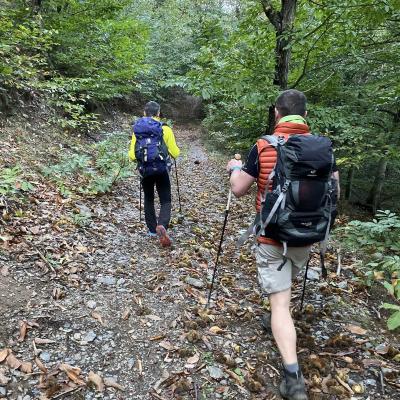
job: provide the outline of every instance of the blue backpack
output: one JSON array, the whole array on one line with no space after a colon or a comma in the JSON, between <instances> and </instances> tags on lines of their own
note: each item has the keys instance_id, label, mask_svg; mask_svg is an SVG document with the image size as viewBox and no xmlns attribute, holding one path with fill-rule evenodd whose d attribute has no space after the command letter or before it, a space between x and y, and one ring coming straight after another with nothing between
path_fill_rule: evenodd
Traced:
<instances>
[{"instance_id":1,"label":"blue backpack","mask_svg":"<svg viewBox=\"0 0 400 400\"><path fill-rule=\"evenodd\" d=\"M142 177L157 175L169 170L171 166L170 156L169 155L168 150L163 138L163 134L162 123L150 117L142 117L135 122L133 129L136 139L135 152L135 156L138 163L138 168L139 172Z\"/></svg>"}]
</instances>

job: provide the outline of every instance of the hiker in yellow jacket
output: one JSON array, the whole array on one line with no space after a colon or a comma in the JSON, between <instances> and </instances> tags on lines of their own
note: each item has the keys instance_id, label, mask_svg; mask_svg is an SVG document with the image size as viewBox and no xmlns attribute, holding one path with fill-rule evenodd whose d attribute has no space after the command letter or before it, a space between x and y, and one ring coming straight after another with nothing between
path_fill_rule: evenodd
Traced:
<instances>
[{"instance_id":1,"label":"hiker in yellow jacket","mask_svg":"<svg viewBox=\"0 0 400 400\"><path fill-rule=\"evenodd\" d=\"M132 139L129 151L129 158L133 161L137 160L144 194L144 202L145 220L149 230L148 235L152 237L158 236L163 247L171 246L171 241L167 233L171 212L171 186L169 174L171 166L170 157L176 158L180 155L180 150L177 145L171 128L165 125L160 122L160 105L154 101L150 101L145 105L144 112L144 116L134 123ZM160 202L160 212L157 220L154 204L154 187L156 187Z\"/></svg>"}]
</instances>

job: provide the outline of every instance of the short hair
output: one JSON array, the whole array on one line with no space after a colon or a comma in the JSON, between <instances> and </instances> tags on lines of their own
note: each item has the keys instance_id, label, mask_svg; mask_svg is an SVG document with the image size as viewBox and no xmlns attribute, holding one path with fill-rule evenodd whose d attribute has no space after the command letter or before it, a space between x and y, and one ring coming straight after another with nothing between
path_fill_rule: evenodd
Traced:
<instances>
[{"instance_id":1,"label":"short hair","mask_svg":"<svg viewBox=\"0 0 400 400\"><path fill-rule=\"evenodd\" d=\"M304 116L306 113L306 105L307 101L306 97L303 92L294 89L290 89L282 92L276 99L275 106L279 113L283 117L289 115L299 115Z\"/></svg>"},{"instance_id":2,"label":"short hair","mask_svg":"<svg viewBox=\"0 0 400 400\"><path fill-rule=\"evenodd\" d=\"M153 101L151 101L147 103L144 108L144 113L145 111L146 116L151 117L157 116L160 111L160 106L157 102Z\"/></svg>"}]
</instances>

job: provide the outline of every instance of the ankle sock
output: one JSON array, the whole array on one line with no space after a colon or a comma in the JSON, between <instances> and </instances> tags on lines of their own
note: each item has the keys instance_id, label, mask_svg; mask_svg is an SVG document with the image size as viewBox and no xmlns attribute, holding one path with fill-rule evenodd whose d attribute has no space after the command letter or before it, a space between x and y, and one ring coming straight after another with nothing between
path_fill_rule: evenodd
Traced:
<instances>
[{"instance_id":1,"label":"ankle sock","mask_svg":"<svg viewBox=\"0 0 400 400\"><path fill-rule=\"evenodd\" d=\"M298 363L295 363L291 364L284 364L284 367L285 371L291 374L297 374L299 371L300 370L299 365Z\"/></svg>"}]
</instances>

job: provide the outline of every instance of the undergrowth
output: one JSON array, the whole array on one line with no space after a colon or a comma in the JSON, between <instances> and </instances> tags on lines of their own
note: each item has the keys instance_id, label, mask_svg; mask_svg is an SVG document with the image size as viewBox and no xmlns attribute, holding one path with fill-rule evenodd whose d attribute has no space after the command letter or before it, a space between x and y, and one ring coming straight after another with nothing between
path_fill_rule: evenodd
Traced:
<instances>
[{"instance_id":1,"label":"undergrowth","mask_svg":"<svg viewBox=\"0 0 400 400\"><path fill-rule=\"evenodd\" d=\"M67 154L61 158L60 162L51 166L46 166L42 168L42 174L56 184L62 196L68 197L74 194L93 195L103 194L111 191L113 185L119 181L132 175L132 169L129 165L127 153L126 132L120 132L114 133L101 142L94 145L90 148L90 154L75 153L71 154Z\"/></svg>"},{"instance_id":2,"label":"undergrowth","mask_svg":"<svg viewBox=\"0 0 400 400\"><path fill-rule=\"evenodd\" d=\"M392 303L383 303L381 307L392 312L386 324L391 331L400 327L400 217L394 213L387 210L384 211L379 211L373 220L365 222L356 220L351 222L346 226L336 230L336 234L341 241L344 247L349 251L355 252L360 262L360 267L364 274L365 283L370 286L376 282L382 284L387 290L388 294L392 300Z\"/></svg>"}]
</instances>

